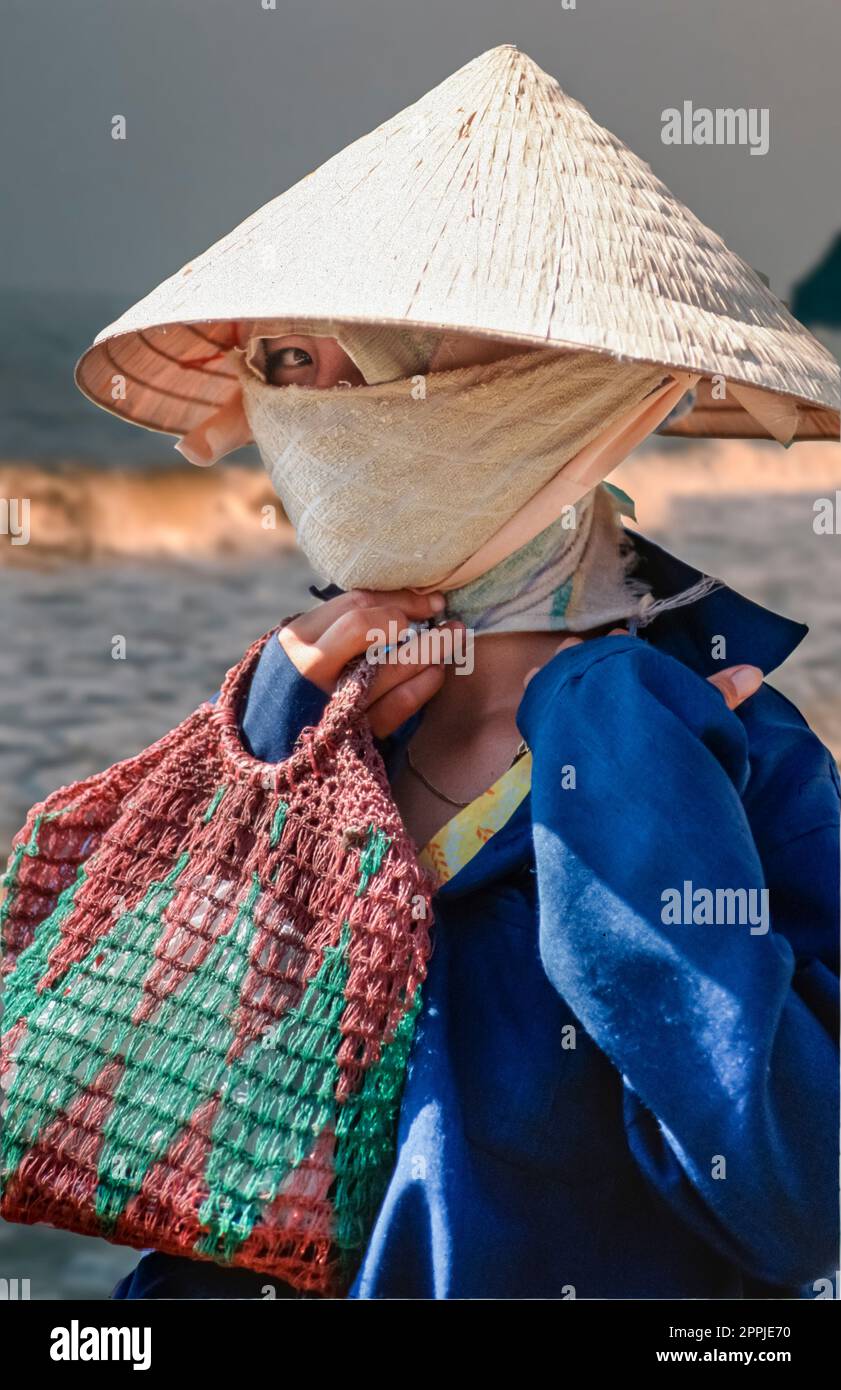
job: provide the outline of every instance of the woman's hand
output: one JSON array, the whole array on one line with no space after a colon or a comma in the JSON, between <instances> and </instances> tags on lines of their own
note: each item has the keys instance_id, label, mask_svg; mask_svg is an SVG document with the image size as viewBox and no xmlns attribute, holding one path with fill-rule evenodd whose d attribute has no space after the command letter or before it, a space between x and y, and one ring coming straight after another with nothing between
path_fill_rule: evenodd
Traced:
<instances>
[{"instance_id":1,"label":"woman's hand","mask_svg":"<svg viewBox=\"0 0 841 1390\"><path fill-rule=\"evenodd\" d=\"M401 636L410 622L437 619L446 605L442 593L419 595L407 589L387 592L351 590L295 618L278 632L278 641L299 672L325 692L331 694L345 665L370 647L375 629L388 634L390 623L395 623ZM377 673L369 691L367 706L369 721L376 737L385 738L434 697L444 681L443 663L430 656L414 663L384 664ZM428 644L438 656L446 649L444 643ZM453 620L442 625L453 630L465 625Z\"/></svg>"},{"instance_id":2,"label":"woman's hand","mask_svg":"<svg viewBox=\"0 0 841 1390\"><path fill-rule=\"evenodd\" d=\"M749 665L740 665L725 669L707 678L721 693L729 709L734 710L743 702L758 690L763 680L763 673L759 668ZM556 647L558 652L579 644L588 639L577 636L568 636ZM623 628L614 628L607 635L630 636L628 630ZM528 672L524 680L525 686L540 668L536 667Z\"/></svg>"}]
</instances>

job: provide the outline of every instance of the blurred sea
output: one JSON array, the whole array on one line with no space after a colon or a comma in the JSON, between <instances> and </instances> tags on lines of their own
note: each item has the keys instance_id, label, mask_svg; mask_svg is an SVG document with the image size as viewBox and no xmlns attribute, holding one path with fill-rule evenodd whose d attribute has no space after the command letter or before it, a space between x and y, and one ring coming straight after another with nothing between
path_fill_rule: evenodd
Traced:
<instances>
[{"instance_id":1,"label":"blurred sea","mask_svg":"<svg viewBox=\"0 0 841 1390\"><path fill-rule=\"evenodd\" d=\"M0 859L30 805L57 786L100 769L150 743L211 693L251 639L310 601L306 587L313 579L278 509L275 527L265 524L274 497L248 450L231 465L194 471L172 449L172 439L127 426L86 402L72 382L72 365L97 332L126 306L103 296L0 294L5 331L0 340L0 496L31 498L31 543L15 546L0 534ZM774 445L658 440L628 460L613 477L636 499L640 528L668 548L775 610L811 624L811 634L771 682L796 702L825 742L841 754L841 696L838 673L841 638L841 537L814 534L813 501L841 489L841 445L798 445L786 452ZM34 1298L101 1298L136 1260L136 1252L46 1229L0 1225L0 1277L30 1278ZM112 660L112 640L125 638L126 660Z\"/></svg>"}]
</instances>

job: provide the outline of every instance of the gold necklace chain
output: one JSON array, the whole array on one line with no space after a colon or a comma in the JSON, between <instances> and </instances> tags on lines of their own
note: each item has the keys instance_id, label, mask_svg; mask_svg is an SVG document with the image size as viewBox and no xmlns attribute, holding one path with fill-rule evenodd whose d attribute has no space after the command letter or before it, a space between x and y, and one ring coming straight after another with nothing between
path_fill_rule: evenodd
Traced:
<instances>
[{"instance_id":1,"label":"gold necklace chain","mask_svg":"<svg viewBox=\"0 0 841 1390\"><path fill-rule=\"evenodd\" d=\"M406 748L406 756L407 764L410 770L424 786L430 792L448 804L459 809L463 809L472 803L477 798L471 797L463 801L453 798L432 783L414 762L409 744ZM528 750L526 740L521 740L509 765L509 770Z\"/></svg>"}]
</instances>

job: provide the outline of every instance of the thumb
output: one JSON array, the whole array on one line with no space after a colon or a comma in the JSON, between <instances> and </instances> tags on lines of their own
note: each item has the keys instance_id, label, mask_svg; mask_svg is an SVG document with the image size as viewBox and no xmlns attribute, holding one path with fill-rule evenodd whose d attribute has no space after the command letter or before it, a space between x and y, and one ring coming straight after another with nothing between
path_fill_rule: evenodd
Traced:
<instances>
[{"instance_id":1,"label":"thumb","mask_svg":"<svg viewBox=\"0 0 841 1390\"><path fill-rule=\"evenodd\" d=\"M733 710L757 691L763 682L763 673L759 668L749 665L742 665L726 669L708 678L709 682L720 691L729 709Z\"/></svg>"}]
</instances>

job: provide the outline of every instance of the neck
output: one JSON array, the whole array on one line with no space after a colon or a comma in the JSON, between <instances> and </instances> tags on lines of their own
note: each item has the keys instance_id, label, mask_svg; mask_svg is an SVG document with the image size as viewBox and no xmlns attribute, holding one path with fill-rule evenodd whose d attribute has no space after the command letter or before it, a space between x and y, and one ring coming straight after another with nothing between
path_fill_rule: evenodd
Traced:
<instances>
[{"instance_id":1,"label":"neck","mask_svg":"<svg viewBox=\"0 0 841 1390\"><path fill-rule=\"evenodd\" d=\"M465 707L469 708L473 720L480 721L491 716L516 711L522 697L525 675L536 666L543 666L554 653L564 634L555 632L503 632L476 635L473 640L473 669L468 672L464 667L450 665L446 667L444 684L435 699L438 718L443 722L464 720Z\"/></svg>"}]
</instances>

